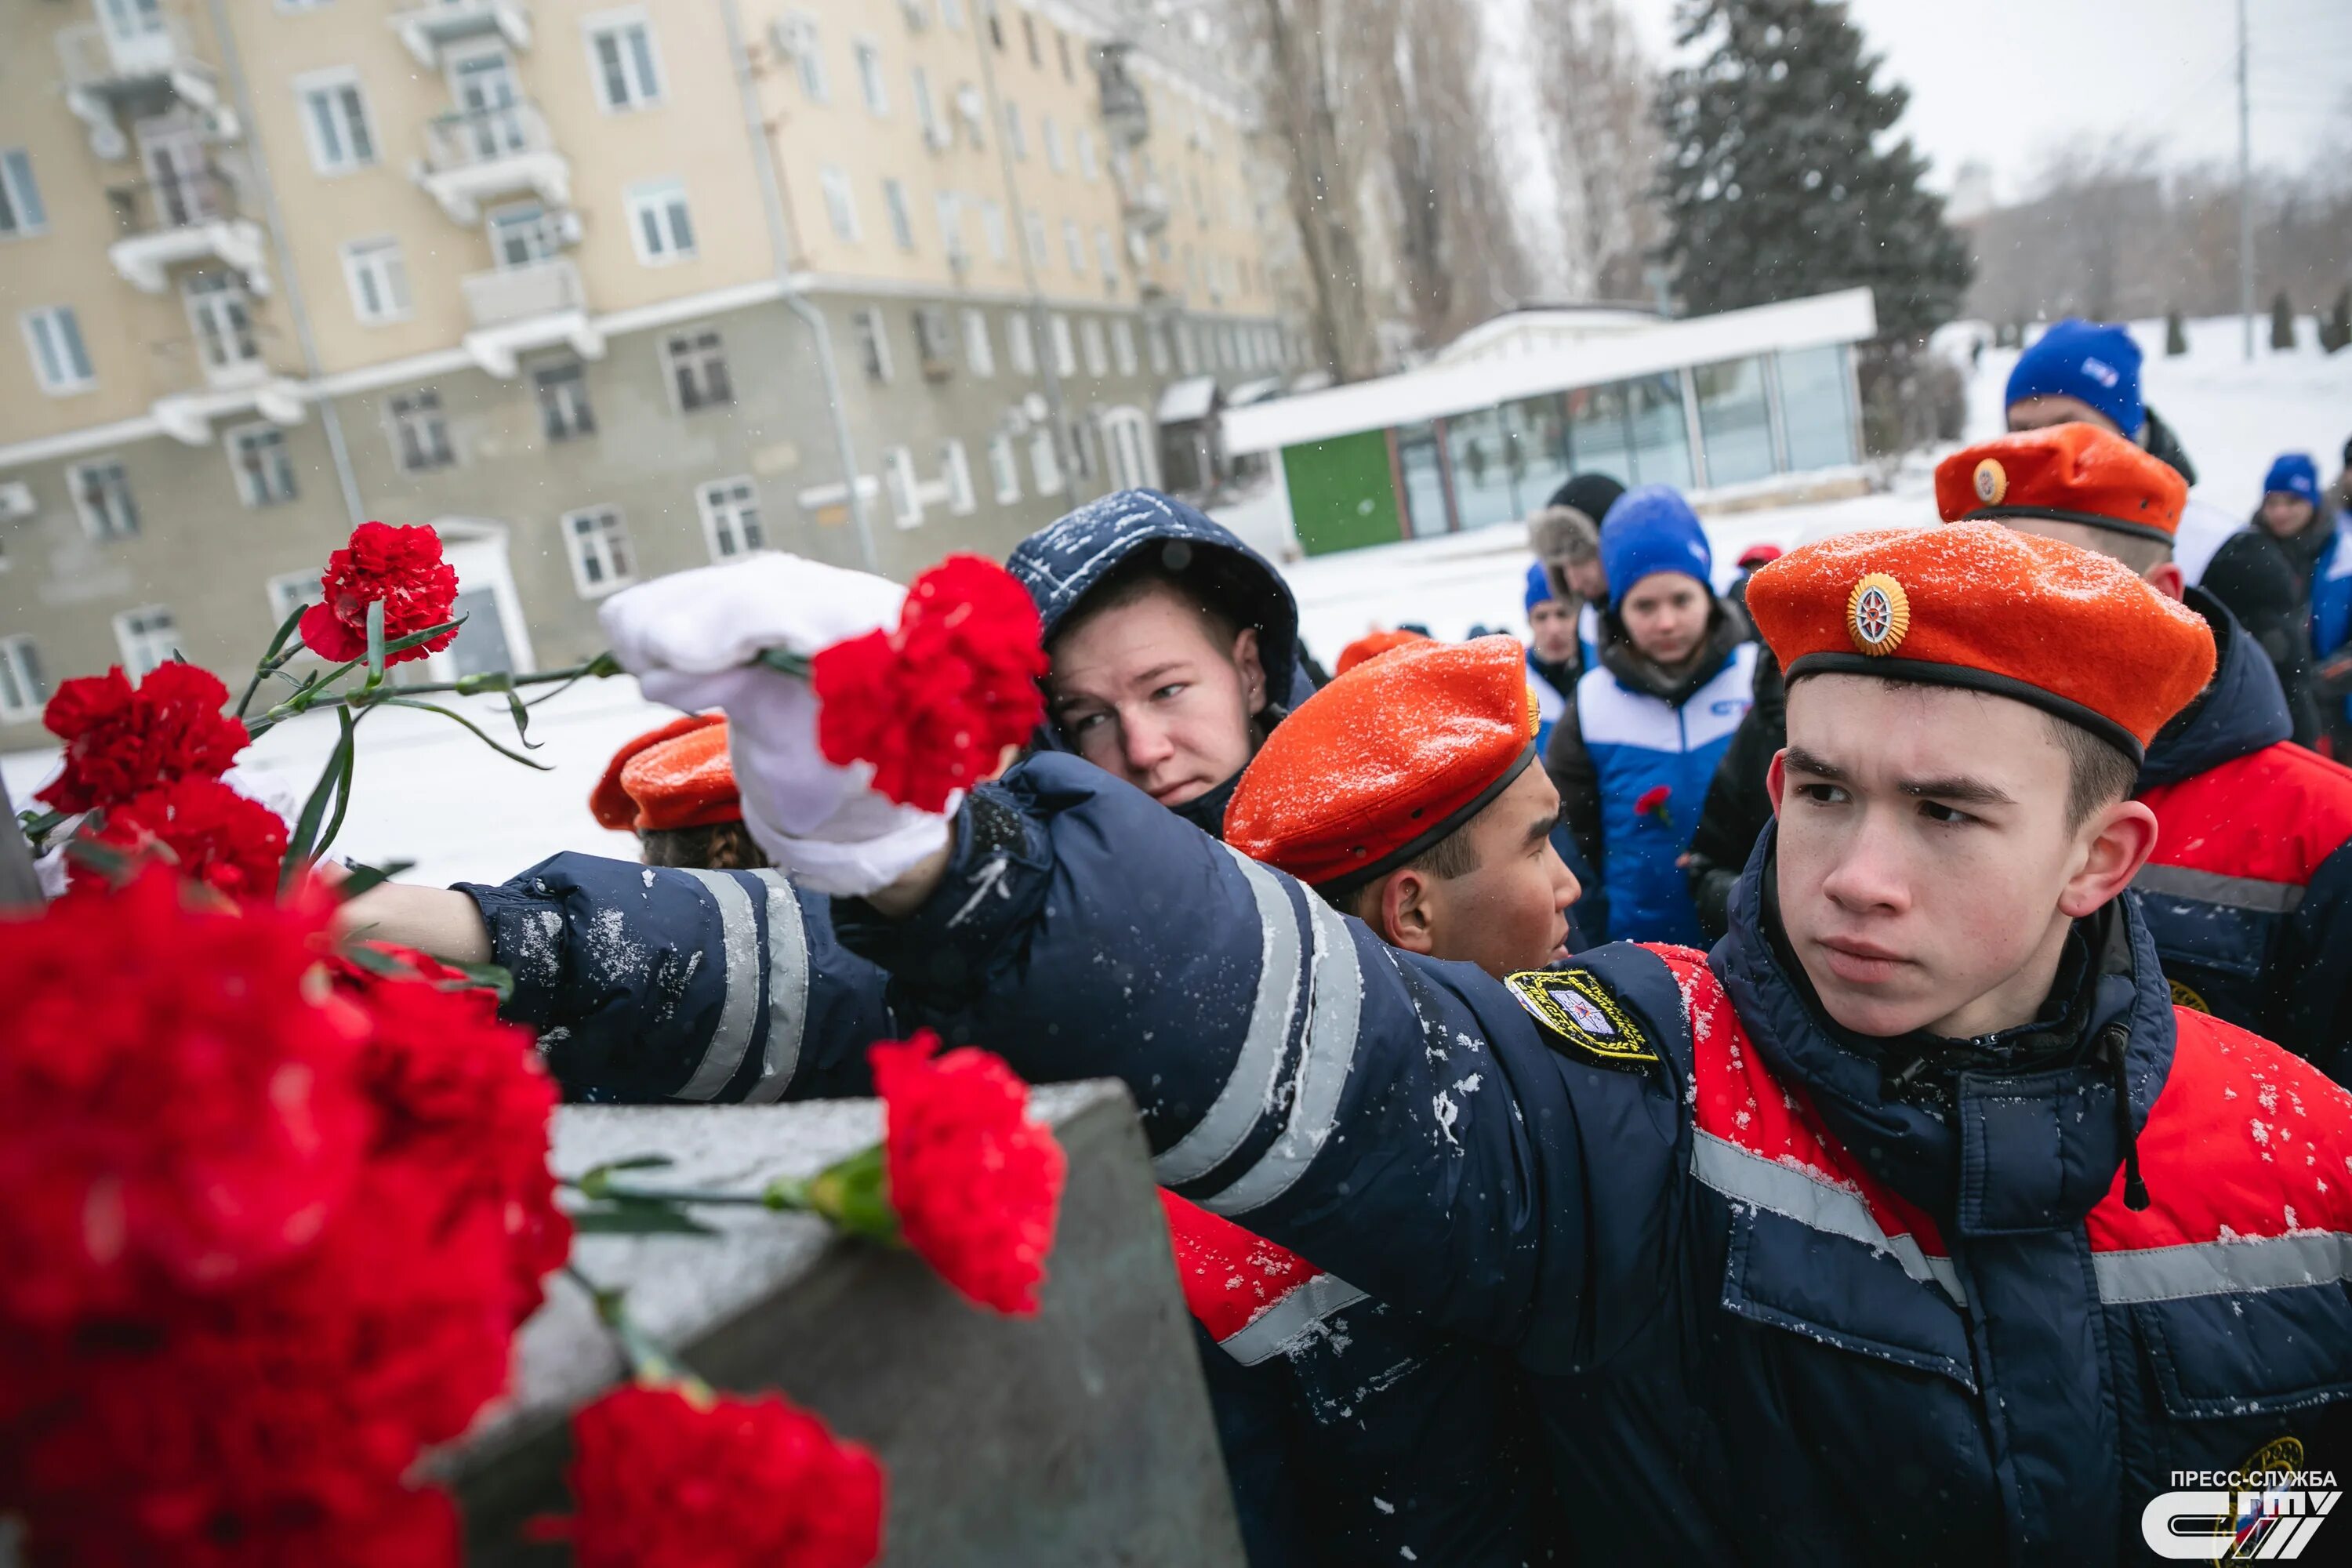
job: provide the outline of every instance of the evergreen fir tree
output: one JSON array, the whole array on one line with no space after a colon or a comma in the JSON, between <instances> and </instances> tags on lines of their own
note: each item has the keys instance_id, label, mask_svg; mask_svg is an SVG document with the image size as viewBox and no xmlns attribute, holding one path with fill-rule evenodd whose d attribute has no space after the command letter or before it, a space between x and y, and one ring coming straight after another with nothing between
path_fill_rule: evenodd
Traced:
<instances>
[{"instance_id":1,"label":"evergreen fir tree","mask_svg":"<svg viewBox=\"0 0 2352 1568\"><path fill-rule=\"evenodd\" d=\"M1919 184L1927 165L1906 138L1880 142L1906 109L1907 89L1873 84L1879 65L1842 4L1824 0L1679 0L1676 42L1705 51L1698 62L1666 76L1655 110L1668 147L1659 192L1671 226L1660 256L1677 274L1679 292L1694 311L1712 311L1865 285L1873 289L1882 335L1916 342L1953 315L1973 271L1966 247L1944 219L1942 199Z\"/></svg>"},{"instance_id":2,"label":"evergreen fir tree","mask_svg":"<svg viewBox=\"0 0 2352 1568\"><path fill-rule=\"evenodd\" d=\"M2286 290L2281 289L2273 298L2269 342L2273 351L2292 351L2296 345L2294 313Z\"/></svg>"}]
</instances>

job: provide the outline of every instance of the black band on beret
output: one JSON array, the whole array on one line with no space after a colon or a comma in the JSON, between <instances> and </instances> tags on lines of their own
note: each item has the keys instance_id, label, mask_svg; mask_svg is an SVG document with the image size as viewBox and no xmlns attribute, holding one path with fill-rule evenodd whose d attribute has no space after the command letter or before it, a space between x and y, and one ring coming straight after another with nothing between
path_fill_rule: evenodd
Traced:
<instances>
[{"instance_id":1,"label":"black band on beret","mask_svg":"<svg viewBox=\"0 0 2352 1568\"><path fill-rule=\"evenodd\" d=\"M2137 766L2145 762L2145 750L2133 731L2095 710L2015 678L1975 668L1919 660L1832 651L1803 655L1788 668L1785 679L1791 684L1804 676L1817 674L1847 674L1974 690L2020 700L2078 726L2123 752Z\"/></svg>"},{"instance_id":2,"label":"black band on beret","mask_svg":"<svg viewBox=\"0 0 2352 1568\"><path fill-rule=\"evenodd\" d=\"M1531 742L1510 765L1475 797L1402 846L1371 863L1316 885L1318 891L1329 896L1343 896L1407 863L1458 830L1503 793L1537 759L1537 749Z\"/></svg>"},{"instance_id":3,"label":"black band on beret","mask_svg":"<svg viewBox=\"0 0 2352 1568\"><path fill-rule=\"evenodd\" d=\"M2053 508L2023 506L1982 507L1969 513L1960 521L1993 520L1997 521L2019 518L2040 519L2069 522L2170 544L2176 542L2176 534L2149 524L2137 523L2116 519L2109 515Z\"/></svg>"}]
</instances>

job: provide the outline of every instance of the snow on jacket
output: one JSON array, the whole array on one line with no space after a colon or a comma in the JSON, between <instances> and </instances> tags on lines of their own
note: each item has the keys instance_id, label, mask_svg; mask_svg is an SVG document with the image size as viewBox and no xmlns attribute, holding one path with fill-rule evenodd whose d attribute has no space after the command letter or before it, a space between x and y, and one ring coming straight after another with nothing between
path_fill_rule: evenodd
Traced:
<instances>
[{"instance_id":1,"label":"snow on jacket","mask_svg":"<svg viewBox=\"0 0 2352 1568\"><path fill-rule=\"evenodd\" d=\"M2144 1560L2141 1515L2183 1469L2230 1469L2284 1439L2341 1474L2352 1438L2352 1099L2302 1061L2223 1022L2173 1008L2145 926L2128 900L2086 922L2101 959L2067 1037L2084 1058L2034 1070L1933 1073L1947 1104L1888 1098L1879 1064L1825 1024L1769 935L1769 836L1734 900L1730 933L1712 956L1616 944L1515 984L1392 950L1292 883L1178 826L1140 794L1059 757L1036 757L965 803L957 849L936 897L901 923L840 915L844 941L969 1017L974 1036L1040 1081L1115 1073L1134 1087L1163 1176L1179 1193L1393 1304L1509 1349L1533 1377L1562 1507L1585 1561L1698 1564L2103 1564ZM2121 1196L2127 1124L2153 1205L2135 1212Z\"/></svg>"},{"instance_id":2,"label":"snow on jacket","mask_svg":"<svg viewBox=\"0 0 2352 1568\"><path fill-rule=\"evenodd\" d=\"M1696 942L1701 934L1687 878L1676 862L1689 847L1710 782L1751 701L1757 650L1741 613L1717 602L1702 653L1689 675L1672 680L1633 648L1629 639L1614 628L1597 665L1580 679L1571 708L1556 727L1544 760L1562 797L1564 816L1587 862L1598 869L1606 893L1607 926L1593 934L1604 940L1649 940Z\"/></svg>"},{"instance_id":3,"label":"snow on jacket","mask_svg":"<svg viewBox=\"0 0 2352 1568\"><path fill-rule=\"evenodd\" d=\"M2203 694L2156 736L2137 789L2158 818L2158 843L2134 884L2177 1002L2252 1029L2306 1058L2339 1082L2352 1082L2352 770L2289 742L2290 721L2275 674L2262 650L2215 598L2192 589L2187 599L2211 625L2220 656L2214 679Z\"/></svg>"},{"instance_id":4,"label":"snow on jacket","mask_svg":"<svg viewBox=\"0 0 2352 1568\"><path fill-rule=\"evenodd\" d=\"M844 949L835 935L828 900L796 890L781 873L667 869L566 852L499 885L460 884L484 917L495 959L515 977L504 1016L539 1030L544 1057L569 1100L596 1102L769 1102L872 1094L866 1046L928 1024L960 1040L960 1022L919 1006L873 963ZM1252 1568L1340 1568L1414 1561L1497 1568L1543 1562L1548 1495L1517 1370L1494 1348L1451 1335L1309 1270L1271 1280L1255 1268L1252 1289L1221 1302L1201 1290L1188 1266L1186 1286ZM1188 1226L1180 1199L1169 1205L1180 1266L1215 1256L1232 1279L1242 1262L1280 1251L1205 1214ZM1088 765L1066 757L1061 765L1101 779Z\"/></svg>"}]
</instances>

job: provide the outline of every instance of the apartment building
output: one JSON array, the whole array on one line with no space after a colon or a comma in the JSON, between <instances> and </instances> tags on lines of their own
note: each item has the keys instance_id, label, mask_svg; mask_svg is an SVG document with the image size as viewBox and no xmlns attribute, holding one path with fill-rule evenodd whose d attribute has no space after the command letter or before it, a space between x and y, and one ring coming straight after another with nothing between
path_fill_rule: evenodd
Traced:
<instances>
[{"instance_id":1,"label":"apartment building","mask_svg":"<svg viewBox=\"0 0 2352 1568\"><path fill-rule=\"evenodd\" d=\"M136 674L175 653L230 671L252 656L353 523L371 518L436 526L459 573L467 629L432 674L561 664L599 647L595 601L632 581L768 547L906 574L958 548L995 552L1091 494L1162 479L1160 413L1294 363L1278 301L1297 293L1265 259L1285 251L1240 102L1117 0L8 0L0 8L0 299L20 341L0 348L0 749L42 744L37 712L55 679L121 663Z\"/></svg>"}]
</instances>

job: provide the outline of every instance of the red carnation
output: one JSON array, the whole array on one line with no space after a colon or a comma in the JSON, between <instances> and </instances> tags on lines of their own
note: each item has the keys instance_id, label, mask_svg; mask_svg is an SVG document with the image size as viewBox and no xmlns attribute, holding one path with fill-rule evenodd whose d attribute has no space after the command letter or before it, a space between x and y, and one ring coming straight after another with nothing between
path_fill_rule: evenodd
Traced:
<instances>
[{"instance_id":1,"label":"red carnation","mask_svg":"<svg viewBox=\"0 0 2352 1568\"><path fill-rule=\"evenodd\" d=\"M922 1029L908 1042L878 1042L868 1051L877 1089L885 1105L887 1193L907 1242L965 1297L1009 1314L1033 1315L1052 1244L1066 1165L1065 1154L1049 1129L1028 1114L1026 1085L995 1055L966 1047L938 1056L940 1038Z\"/></svg>"},{"instance_id":2,"label":"red carnation","mask_svg":"<svg viewBox=\"0 0 2352 1568\"><path fill-rule=\"evenodd\" d=\"M863 760L875 766L874 788L893 801L939 812L952 791L975 784L994 773L1006 748L1024 742L1044 716L1037 681L1046 669L1037 611L1026 590L1003 569L977 555L955 555L914 580L894 632L877 631L823 648L811 662L812 683L820 703L818 741L824 756L838 766Z\"/></svg>"},{"instance_id":3,"label":"red carnation","mask_svg":"<svg viewBox=\"0 0 2352 1568\"><path fill-rule=\"evenodd\" d=\"M199 667L171 660L150 671L134 689L119 666L102 675L63 681L44 710L44 725L64 741L64 773L37 794L37 798L60 811L79 812L114 804L160 784L190 776L220 776L249 741L242 721L223 713L229 694L220 679Z\"/></svg>"},{"instance_id":4,"label":"red carnation","mask_svg":"<svg viewBox=\"0 0 2352 1568\"><path fill-rule=\"evenodd\" d=\"M288 846L288 829L277 814L215 778L190 775L106 808L102 826L92 837L135 858L160 845L172 853L179 874L240 901L272 898ZM102 885L104 876L77 861L68 873L77 888Z\"/></svg>"},{"instance_id":5,"label":"red carnation","mask_svg":"<svg viewBox=\"0 0 2352 1568\"><path fill-rule=\"evenodd\" d=\"M1672 789L1668 785L1660 784L1644 791L1636 800L1634 807L1637 816L1654 818L1661 827L1672 830L1672 821L1668 807Z\"/></svg>"},{"instance_id":6,"label":"red carnation","mask_svg":"<svg viewBox=\"0 0 2352 1568\"><path fill-rule=\"evenodd\" d=\"M353 1077L362 1026L348 1006L318 1004L305 991L315 921L262 903L234 916L189 910L173 876L157 868L116 893L60 900L37 920L9 926L0 944L0 996L7 997L8 1026L0 1032L0 1316L53 1324L165 1292L222 1290L310 1244L350 1194L371 1116Z\"/></svg>"},{"instance_id":7,"label":"red carnation","mask_svg":"<svg viewBox=\"0 0 2352 1568\"><path fill-rule=\"evenodd\" d=\"M450 621L458 584L456 573L443 559L441 540L429 526L391 526L373 520L355 528L346 548L333 552L320 581L322 602L306 610L298 627L304 645L324 658L340 662L360 658L366 654L368 608L379 600L385 605L384 634L387 642ZM457 635L454 628L427 641L386 656L387 666L423 658L447 647Z\"/></svg>"},{"instance_id":8,"label":"red carnation","mask_svg":"<svg viewBox=\"0 0 2352 1568\"><path fill-rule=\"evenodd\" d=\"M821 1420L776 1396L690 1400L676 1389L625 1386L613 1390L574 1415L574 1458L567 1477L578 1507L569 1529L578 1568L864 1568L880 1554L885 1487L883 1468L865 1447L836 1439Z\"/></svg>"}]
</instances>

